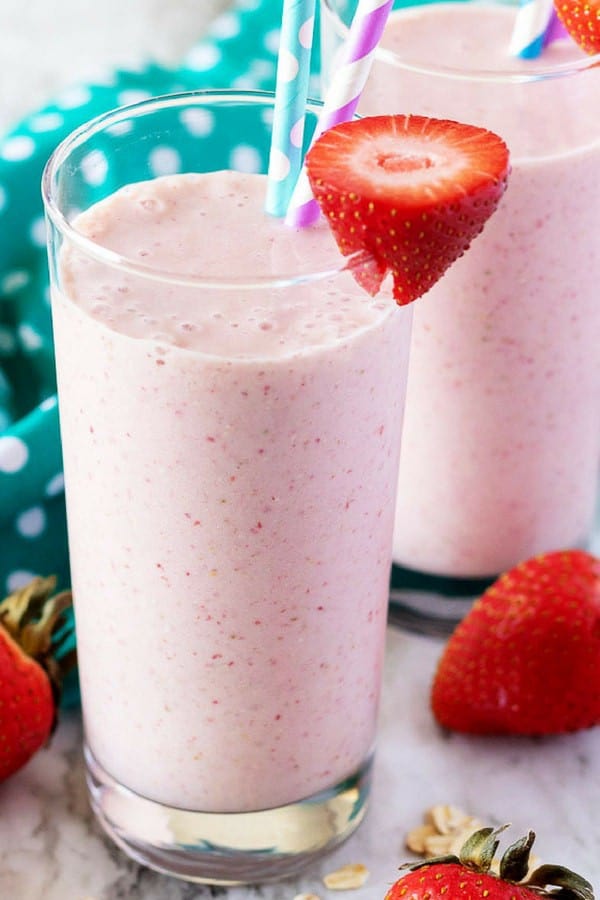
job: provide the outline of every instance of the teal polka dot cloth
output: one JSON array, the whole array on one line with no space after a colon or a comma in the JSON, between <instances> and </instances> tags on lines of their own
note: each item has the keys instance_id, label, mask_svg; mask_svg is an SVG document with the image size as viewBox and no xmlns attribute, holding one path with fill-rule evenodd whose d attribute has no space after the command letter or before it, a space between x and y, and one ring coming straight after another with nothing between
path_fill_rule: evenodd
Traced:
<instances>
[{"instance_id":1,"label":"teal polka dot cloth","mask_svg":"<svg viewBox=\"0 0 600 900\"><path fill-rule=\"evenodd\" d=\"M37 575L57 575L59 589L69 585L69 576L63 481L50 316L44 216L40 193L42 169L56 145L79 125L107 110L162 94L203 88L274 89L280 32L281 4L265 0L237 0L232 9L217 18L205 38L197 44L175 70L149 64L143 71L117 71L101 83L73 86L56 97L51 104L26 118L0 142L0 392L0 597L20 587ZM265 169L269 136L264 133L249 136L231 149L231 166L249 171ZM156 147L148 161L147 177L175 172L179 169L181 147ZM106 188L108 157L98 152L80 161L87 181ZM186 126L190 136L206 136L208 124L201 110L190 110ZM319 96L319 48L316 40L312 58L309 94Z\"/></svg>"},{"instance_id":2,"label":"teal polka dot cloth","mask_svg":"<svg viewBox=\"0 0 600 900\"><path fill-rule=\"evenodd\" d=\"M0 141L0 387L0 597L18 588L37 575L57 574L59 589L70 585L61 454L52 343L43 208L39 189L44 164L57 144L80 124L107 110L161 94L202 88L274 89L279 38L280 5L266 0L238 0L234 7L216 19L206 37L194 47L176 70L149 64L143 71L118 71L101 83L74 86L58 95L51 104L27 117ZM264 164L264 134L255 146L247 142L233 149L232 164L251 170ZM177 171L179 162L175 148L158 148L149 164L149 174L159 175ZM87 160L89 182L105 183L104 159ZM191 136L203 134L206 124L201 115L191 116L187 125ZM75 680L67 687L66 704L78 701ZM310 92L318 94L318 78L313 73ZM318 72L318 59L315 53L313 71Z\"/></svg>"},{"instance_id":3,"label":"teal polka dot cloth","mask_svg":"<svg viewBox=\"0 0 600 900\"><path fill-rule=\"evenodd\" d=\"M279 5L265 0L239 0L234 7L216 19L206 37L191 50L179 68L171 70L151 64L142 71L118 71L103 83L74 86L58 95L50 105L26 118L0 142L0 391L0 595L12 591L30 580L36 574L57 574L60 588L69 584L62 469L50 318L44 219L39 187L43 166L56 144L78 125L104 111L156 95L198 88L274 89L279 35ZM165 174L178 169L177 150L164 146L149 162L150 174ZM257 148L247 143L236 148L235 164L250 169L259 165ZM88 179L103 182L102 160L89 161ZM188 122L190 134L201 134L206 126L200 114ZM317 92L317 78L313 75L312 90Z\"/></svg>"}]
</instances>

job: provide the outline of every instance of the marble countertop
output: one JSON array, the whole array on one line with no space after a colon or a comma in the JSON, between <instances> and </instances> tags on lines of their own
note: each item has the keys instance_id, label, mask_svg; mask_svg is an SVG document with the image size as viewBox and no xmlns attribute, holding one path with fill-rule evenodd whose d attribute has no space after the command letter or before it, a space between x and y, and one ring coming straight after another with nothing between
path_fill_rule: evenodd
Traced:
<instances>
[{"instance_id":1,"label":"marble countertop","mask_svg":"<svg viewBox=\"0 0 600 900\"><path fill-rule=\"evenodd\" d=\"M350 900L382 900L388 887L395 879L398 865L408 857L403 845L406 832L421 821L424 810L438 803L455 804L489 824L514 823L508 837L514 839L531 827L537 832L536 852L543 862L554 862L573 868L600 888L600 828L596 819L600 805L600 728L568 736L540 739L482 739L444 733L435 725L428 708L429 687L442 642L390 629L372 804L366 820L348 842L297 880L263 887L218 889L181 882L152 872L132 862L107 840L91 816L87 802L81 751L81 719L76 711L63 717L50 747L36 756L20 773L0 786L0 897L4 900L193 900L218 896L231 900L293 900L299 892L312 892L324 900L345 896ZM365 887L345 894L325 890L321 876L346 863L364 863L371 873Z\"/></svg>"},{"instance_id":2,"label":"marble countertop","mask_svg":"<svg viewBox=\"0 0 600 900\"><path fill-rule=\"evenodd\" d=\"M492 825L512 821L514 837L532 827L539 833L535 851L544 860L568 865L600 887L600 829L595 818L600 808L600 729L561 738L538 740L483 740L441 733L427 708L429 687L441 641L390 630L374 788L369 816L355 835L342 847L299 880L261 888L212 889L165 878L130 861L104 837L89 811L83 774L81 718L77 711L64 715L51 744L15 777L0 786L0 899L5 900L191 900L220 896L232 900L291 900L301 891L312 892L323 899L346 896L355 900L378 900L396 876L397 866L407 857L403 847L405 832L420 822L424 810L437 803L453 803ZM62 87L88 76L91 66L127 65L144 56L169 61L179 58L229 0L178 0L178 4L164 4L163 0L102 0L58 0L54 4L33 0L24 7L21 0L1 0L0 15L0 132ZM366 886L349 894L334 894L322 887L321 876L347 862L363 862L371 872Z\"/></svg>"}]
</instances>

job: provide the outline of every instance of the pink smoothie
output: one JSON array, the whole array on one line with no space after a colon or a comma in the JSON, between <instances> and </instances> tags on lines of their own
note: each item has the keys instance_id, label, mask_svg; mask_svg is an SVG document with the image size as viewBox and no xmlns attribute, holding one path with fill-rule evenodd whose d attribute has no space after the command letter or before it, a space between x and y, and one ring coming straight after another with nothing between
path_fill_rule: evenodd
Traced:
<instances>
[{"instance_id":1,"label":"pink smoothie","mask_svg":"<svg viewBox=\"0 0 600 900\"><path fill-rule=\"evenodd\" d=\"M118 781L144 796L174 806L203 811L248 811L278 806L311 795L354 773L373 749L385 628L396 478L411 314L397 309L389 297L367 298L348 272L282 289L260 287L244 292L234 279L260 275L261 279L339 267L339 256L325 225L299 233L264 215L264 178L223 172L210 175L171 176L124 188L78 217L77 229L101 245L171 276L151 279L105 265L68 246L62 250L62 293L53 297L72 567L87 742L103 767ZM173 275L232 278L229 289L173 283Z\"/></svg>"},{"instance_id":2,"label":"pink smoothie","mask_svg":"<svg viewBox=\"0 0 600 900\"><path fill-rule=\"evenodd\" d=\"M401 111L452 118L491 128L505 138L512 154L512 175L502 205L470 250L415 308L406 415L402 449L393 559L404 565L433 573L460 576L490 576L537 552L583 544L590 530L596 494L600 441L600 66L570 77L525 83L499 81L497 75L511 67L527 74L582 59L582 54L570 39L549 46L540 61L515 60L507 56L515 10L498 6L438 4L393 14L384 38L385 48L420 66L487 69L481 80L463 80L402 69L387 62L376 63L360 109L363 114Z\"/></svg>"}]
</instances>

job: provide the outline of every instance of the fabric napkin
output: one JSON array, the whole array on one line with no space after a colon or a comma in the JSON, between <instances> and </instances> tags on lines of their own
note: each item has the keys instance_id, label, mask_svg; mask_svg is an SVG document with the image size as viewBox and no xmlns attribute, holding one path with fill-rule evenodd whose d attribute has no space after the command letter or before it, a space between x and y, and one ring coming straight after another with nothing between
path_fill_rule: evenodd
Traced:
<instances>
[{"instance_id":1,"label":"fabric napkin","mask_svg":"<svg viewBox=\"0 0 600 900\"><path fill-rule=\"evenodd\" d=\"M44 218L39 186L44 165L55 146L78 125L109 109L158 94L205 88L274 89L281 8L270 0L240 0L229 10L216 19L206 36L190 50L180 67L169 69L152 63L137 71L116 71L100 83L74 85L18 124L0 143L0 596L22 585L35 574L58 574L60 586L68 586L68 559L58 415L50 318ZM314 59L313 91L317 92L318 51Z\"/></svg>"}]
</instances>

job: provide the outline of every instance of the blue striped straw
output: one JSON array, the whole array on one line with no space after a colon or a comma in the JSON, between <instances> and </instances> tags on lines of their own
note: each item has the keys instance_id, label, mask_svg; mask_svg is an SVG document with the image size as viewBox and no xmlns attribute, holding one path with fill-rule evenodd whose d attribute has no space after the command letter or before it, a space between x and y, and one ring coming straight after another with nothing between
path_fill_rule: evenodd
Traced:
<instances>
[{"instance_id":1,"label":"blue striped straw","mask_svg":"<svg viewBox=\"0 0 600 900\"><path fill-rule=\"evenodd\" d=\"M310 72L310 61L314 30L315 0L284 0L277 71L274 114L268 173L267 197L265 206L267 213L276 216L284 216L302 166L302 155L305 115Z\"/></svg>"},{"instance_id":2,"label":"blue striped straw","mask_svg":"<svg viewBox=\"0 0 600 900\"><path fill-rule=\"evenodd\" d=\"M358 0L357 5L343 49L343 58L336 70L325 97L323 107L313 137L313 142L325 131L337 124L350 120L355 112L370 71L384 29L393 5L393 0ZM306 171L302 169L292 196L286 218L286 224L295 227L305 227L317 221L320 215L319 206L313 197Z\"/></svg>"},{"instance_id":3,"label":"blue striped straw","mask_svg":"<svg viewBox=\"0 0 600 900\"><path fill-rule=\"evenodd\" d=\"M538 58L546 44L546 35L551 25L554 7L553 0L520 0L520 5L516 14L515 23L509 47L510 55L527 59L533 59Z\"/></svg>"}]
</instances>

